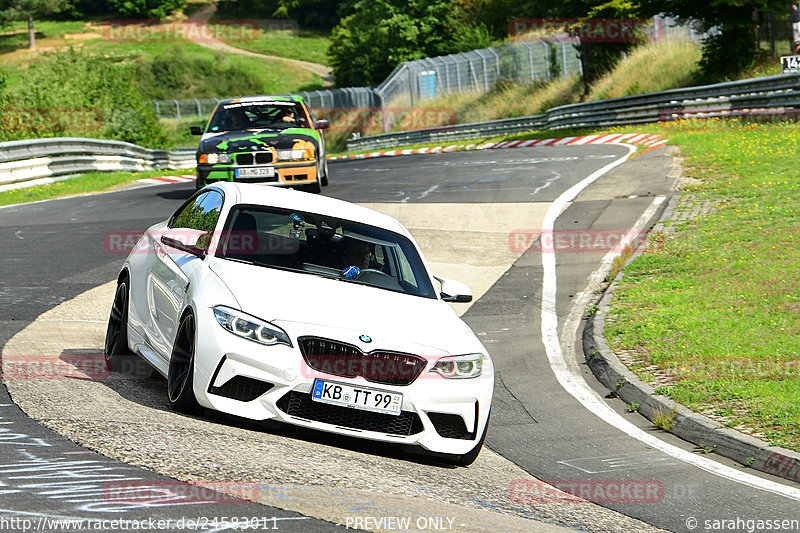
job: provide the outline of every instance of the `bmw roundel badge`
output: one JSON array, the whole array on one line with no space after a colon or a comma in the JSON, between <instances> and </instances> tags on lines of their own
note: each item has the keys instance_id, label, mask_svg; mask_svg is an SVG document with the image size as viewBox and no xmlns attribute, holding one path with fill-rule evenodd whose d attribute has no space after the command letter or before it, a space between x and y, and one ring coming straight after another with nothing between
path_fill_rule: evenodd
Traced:
<instances>
[{"instance_id":1,"label":"bmw roundel badge","mask_svg":"<svg viewBox=\"0 0 800 533\"><path fill-rule=\"evenodd\" d=\"M372 338L367 335L365 335L363 334L359 336L359 340L365 343L369 343L372 342Z\"/></svg>"}]
</instances>

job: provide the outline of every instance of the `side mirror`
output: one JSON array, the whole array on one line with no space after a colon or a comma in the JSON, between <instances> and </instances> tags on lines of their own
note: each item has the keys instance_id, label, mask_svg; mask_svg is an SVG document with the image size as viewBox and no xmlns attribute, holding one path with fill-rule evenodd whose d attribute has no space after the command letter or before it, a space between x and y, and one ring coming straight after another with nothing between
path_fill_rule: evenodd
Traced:
<instances>
[{"instance_id":1,"label":"side mirror","mask_svg":"<svg viewBox=\"0 0 800 533\"><path fill-rule=\"evenodd\" d=\"M323 119L316 121L316 128L320 130L324 130L329 128L329 121L324 119Z\"/></svg>"},{"instance_id":2,"label":"side mirror","mask_svg":"<svg viewBox=\"0 0 800 533\"><path fill-rule=\"evenodd\" d=\"M464 284L452 279L438 277L434 276L435 279L440 283L441 287L440 295L443 301L455 303L468 303L472 301L473 297L471 290Z\"/></svg>"},{"instance_id":3,"label":"side mirror","mask_svg":"<svg viewBox=\"0 0 800 533\"><path fill-rule=\"evenodd\" d=\"M167 229L162 235L160 240L164 245L199 257L204 257L210 243L210 236L209 232L184 228Z\"/></svg>"},{"instance_id":4,"label":"side mirror","mask_svg":"<svg viewBox=\"0 0 800 533\"><path fill-rule=\"evenodd\" d=\"M193 135L203 135L203 128L200 126L193 125L195 126L190 126L190 133Z\"/></svg>"}]
</instances>

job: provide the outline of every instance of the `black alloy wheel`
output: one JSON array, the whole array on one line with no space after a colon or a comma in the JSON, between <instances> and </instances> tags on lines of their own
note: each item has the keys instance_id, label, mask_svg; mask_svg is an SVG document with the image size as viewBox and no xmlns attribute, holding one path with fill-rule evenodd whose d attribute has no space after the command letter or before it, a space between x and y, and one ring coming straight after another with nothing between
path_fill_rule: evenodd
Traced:
<instances>
[{"instance_id":1,"label":"black alloy wheel","mask_svg":"<svg viewBox=\"0 0 800 533\"><path fill-rule=\"evenodd\" d=\"M195 357L195 322L192 313L187 313L181 321L178 330L169 365L167 384L168 402L171 408L181 413L196 413L200 408L193 391L193 381Z\"/></svg>"},{"instance_id":2,"label":"black alloy wheel","mask_svg":"<svg viewBox=\"0 0 800 533\"><path fill-rule=\"evenodd\" d=\"M104 351L106 366L110 372L112 368L112 361L114 357L122 355L129 355L132 353L128 346L127 332L128 312L128 300L129 296L128 287L128 280L125 278L118 283L108 322Z\"/></svg>"}]
</instances>

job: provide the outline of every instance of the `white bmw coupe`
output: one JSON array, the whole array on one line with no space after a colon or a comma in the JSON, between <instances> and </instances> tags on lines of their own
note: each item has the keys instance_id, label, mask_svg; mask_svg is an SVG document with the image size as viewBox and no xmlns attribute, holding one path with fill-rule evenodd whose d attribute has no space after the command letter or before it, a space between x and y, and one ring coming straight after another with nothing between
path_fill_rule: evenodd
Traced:
<instances>
[{"instance_id":1,"label":"white bmw coupe","mask_svg":"<svg viewBox=\"0 0 800 533\"><path fill-rule=\"evenodd\" d=\"M432 276L412 235L397 220L378 212L342 201L302 192L237 183L220 183L205 187L188 199L167 221L152 226L143 234L122 267L107 329L105 352L109 368L115 357L135 352L167 379L168 402L176 411L191 412L203 407L256 420L270 419L321 431L410 446L450 462L466 466L476 460L485 439L493 391L494 372L489 353L447 302L469 302L473 296L467 287L455 281Z\"/></svg>"}]
</instances>

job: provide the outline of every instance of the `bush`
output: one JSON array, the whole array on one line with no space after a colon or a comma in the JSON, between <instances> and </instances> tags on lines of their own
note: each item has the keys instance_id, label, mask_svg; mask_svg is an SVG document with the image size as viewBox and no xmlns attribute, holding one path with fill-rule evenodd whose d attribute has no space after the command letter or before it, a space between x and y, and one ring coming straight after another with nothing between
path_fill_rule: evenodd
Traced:
<instances>
[{"instance_id":1,"label":"bush","mask_svg":"<svg viewBox=\"0 0 800 533\"><path fill-rule=\"evenodd\" d=\"M152 104L133 82L136 73L134 65L116 60L86 54L71 49L56 55L46 55L43 60L34 64L23 73L23 80L14 96L14 106L43 116L56 118L58 113L71 113L82 116L97 113L100 119L90 125L73 123L68 120L51 120L38 123L15 131L16 137L42 137L66 135L87 136L121 140L151 147L162 147L166 142L166 135L159 123Z\"/></svg>"},{"instance_id":2,"label":"bush","mask_svg":"<svg viewBox=\"0 0 800 533\"><path fill-rule=\"evenodd\" d=\"M219 53L214 56L204 55L192 55L186 52L184 47L178 45L163 49L150 60L144 60L137 63L137 83L148 98L157 100L166 99L226 97L247 94L260 94L265 91L261 73L236 62L230 55Z\"/></svg>"}]
</instances>

